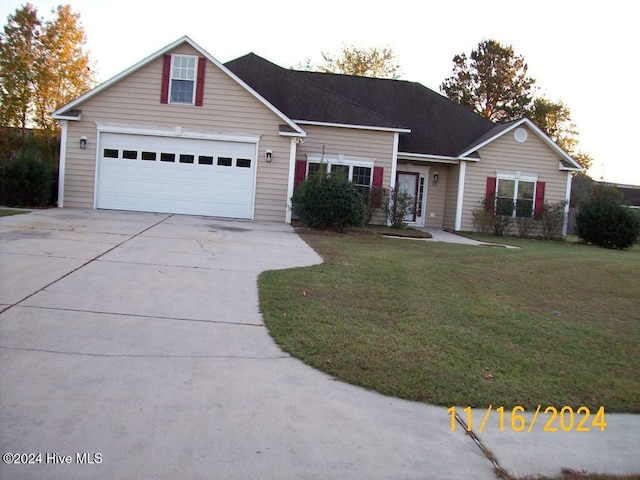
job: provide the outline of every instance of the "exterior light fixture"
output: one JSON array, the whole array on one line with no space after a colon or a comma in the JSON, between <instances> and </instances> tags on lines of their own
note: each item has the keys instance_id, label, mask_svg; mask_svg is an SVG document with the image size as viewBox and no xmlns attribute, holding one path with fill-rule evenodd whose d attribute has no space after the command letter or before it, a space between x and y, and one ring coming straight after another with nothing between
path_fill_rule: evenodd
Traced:
<instances>
[{"instance_id":1,"label":"exterior light fixture","mask_svg":"<svg viewBox=\"0 0 640 480\"><path fill-rule=\"evenodd\" d=\"M439 173L434 173L433 176L433 185L437 185L439 181Z\"/></svg>"},{"instance_id":2,"label":"exterior light fixture","mask_svg":"<svg viewBox=\"0 0 640 480\"><path fill-rule=\"evenodd\" d=\"M80 139L80 149L86 149L88 140L86 136L82 136Z\"/></svg>"},{"instance_id":3,"label":"exterior light fixture","mask_svg":"<svg viewBox=\"0 0 640 480\"><path fill-rule=\"evenodd\" d=\"M272 151L267 149L265 157L266 162L271 162L272 158Z\"/></svg>"}]
</instances>

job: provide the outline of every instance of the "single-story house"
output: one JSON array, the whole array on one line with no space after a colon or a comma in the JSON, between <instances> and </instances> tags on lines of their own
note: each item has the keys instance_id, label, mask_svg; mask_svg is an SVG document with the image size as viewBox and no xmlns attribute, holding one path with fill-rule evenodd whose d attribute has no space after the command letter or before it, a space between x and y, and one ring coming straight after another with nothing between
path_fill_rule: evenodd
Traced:
<instances>
[{"instance_id":1,"label":"single-story house","mask_svg":"<svg viewBox=\"0 0 640 480\"><path fill-rule=\"evenodd\" d=\"M295 187L324 162L331 171L343 170L361 191L377 186L403 189L416 197L416 211L406 220L418 226L472 230L472 214L487 194L531 202L531 212L539 210L545 200L553 202L569 199L572 175L582 167L527 119L496 125L416 82L299 71L282 68L252 53L223 64L188 37L182 37L54 112L52 116L62 124L59 190L59 206L174 213L291 222L290 199Z\"/></svg>"}]
</instances>

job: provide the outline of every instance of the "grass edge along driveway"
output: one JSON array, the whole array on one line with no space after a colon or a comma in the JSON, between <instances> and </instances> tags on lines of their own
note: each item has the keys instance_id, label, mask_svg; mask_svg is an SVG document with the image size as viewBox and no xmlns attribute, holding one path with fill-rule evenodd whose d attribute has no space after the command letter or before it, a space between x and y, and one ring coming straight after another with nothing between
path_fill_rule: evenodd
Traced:
<instances>
[{"instance_id":1,"label":"grass edge along driveway","mask_svg":"<svg viewBox=\"0 0 640 480\"><path fill-rule=\"evenodd\" d=\"M395 239L363 234L337 234L308 231L302 234L304 240L322 256L326 263L317 266L266 272L259 277L260 307L270 333L283 350L314 367L347 382L401 398L447 406L466 405L481 408L490 404L507 408L519 405L532 410L538 405L589 407L594 412L603 405L608 412L640 412L640 367L636 348L640 341L640 282L640 249L617 251L570 243L509 239L520 250Z\"/></svg>"}]
</instances>

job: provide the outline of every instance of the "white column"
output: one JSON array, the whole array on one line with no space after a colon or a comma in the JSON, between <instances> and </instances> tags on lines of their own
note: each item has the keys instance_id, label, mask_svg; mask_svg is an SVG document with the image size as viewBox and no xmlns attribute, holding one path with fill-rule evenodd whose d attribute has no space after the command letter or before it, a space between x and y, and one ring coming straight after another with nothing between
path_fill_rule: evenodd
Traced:
<instances>
[{"instance_id":1,"label":"white column","mask_svg":"<svg viewBox=\"0 0 640 480\"><path fill-rule=\"evenodd\" d=\"M457 200L456 207L455 228L456 232L461 230L462 217L464 190L466 171L466 161L461 160L460 163L458 185Z\"/></svg>"},{"instance_id":2,"label":"white column","mask_svg":"<svg viewBox=\"0 0 640 480\"><path fill-rule=\"evenodd\" d=\"M390 177L390 181L389 185L391 189L395 188L396 179L397 171L398 153L399 133L394 133L394 140L392 158Z\"/></svg>"},{"instance_id":3,"label":"white column","mask_svg":"<svg viewBox=\"0 0 640 480\"><path fill-rule=\"evenodd\" d=\"M562 233L563 237L567 236L569 217L570 203L571 197L572 181L573 177L572 172L567 172L567 178L566 191L565 198L567 203L565 207L565 215Z\"/></svg>"},{"instance_id":4,"label":"white column","mask_svg":"<svg viewBox=\"0 0 640 480\"><path fill-rule=\"evenodd\" d=\"M62 208L64 203L64 183L66 163L67 136L68 132L68 122L65 120L59 120L62 128L61 136L60 153L59 163L58 184L58 195L57 204L59 208Z\"/></svg>"},{"instance_id":5,"label":"white column","mask_svg":"<svg viewBox=\"0 0 640 480\"><path fill-rule=\"evenodd\" d=\"M287 190L286 209L286 213L285 222L289 224L291 223L292 211L290 205L290 200L293 194L294 187L295 173L296 158L298 138L292 136L290 145L289 172Z\"/></svg>"}]
</instances>

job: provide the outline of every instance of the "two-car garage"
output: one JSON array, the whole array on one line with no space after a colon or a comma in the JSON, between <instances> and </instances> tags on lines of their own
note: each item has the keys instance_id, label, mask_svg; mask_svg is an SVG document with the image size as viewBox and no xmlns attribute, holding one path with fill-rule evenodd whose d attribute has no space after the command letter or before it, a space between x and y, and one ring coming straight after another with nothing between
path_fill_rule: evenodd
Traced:
<instances>
[{"instance_id":1,"label":"two-car garage","mask_svg":"<svg viewBox=\"0 0 640 480\"><path fill-rule=\"evenodd\" d=\"M256 164L256 141L236 141L125 133L101 132L99 136L97 177L96 182L96 208L214 216L249 219L253 218Z\"/></svg>"}]
</instances>

